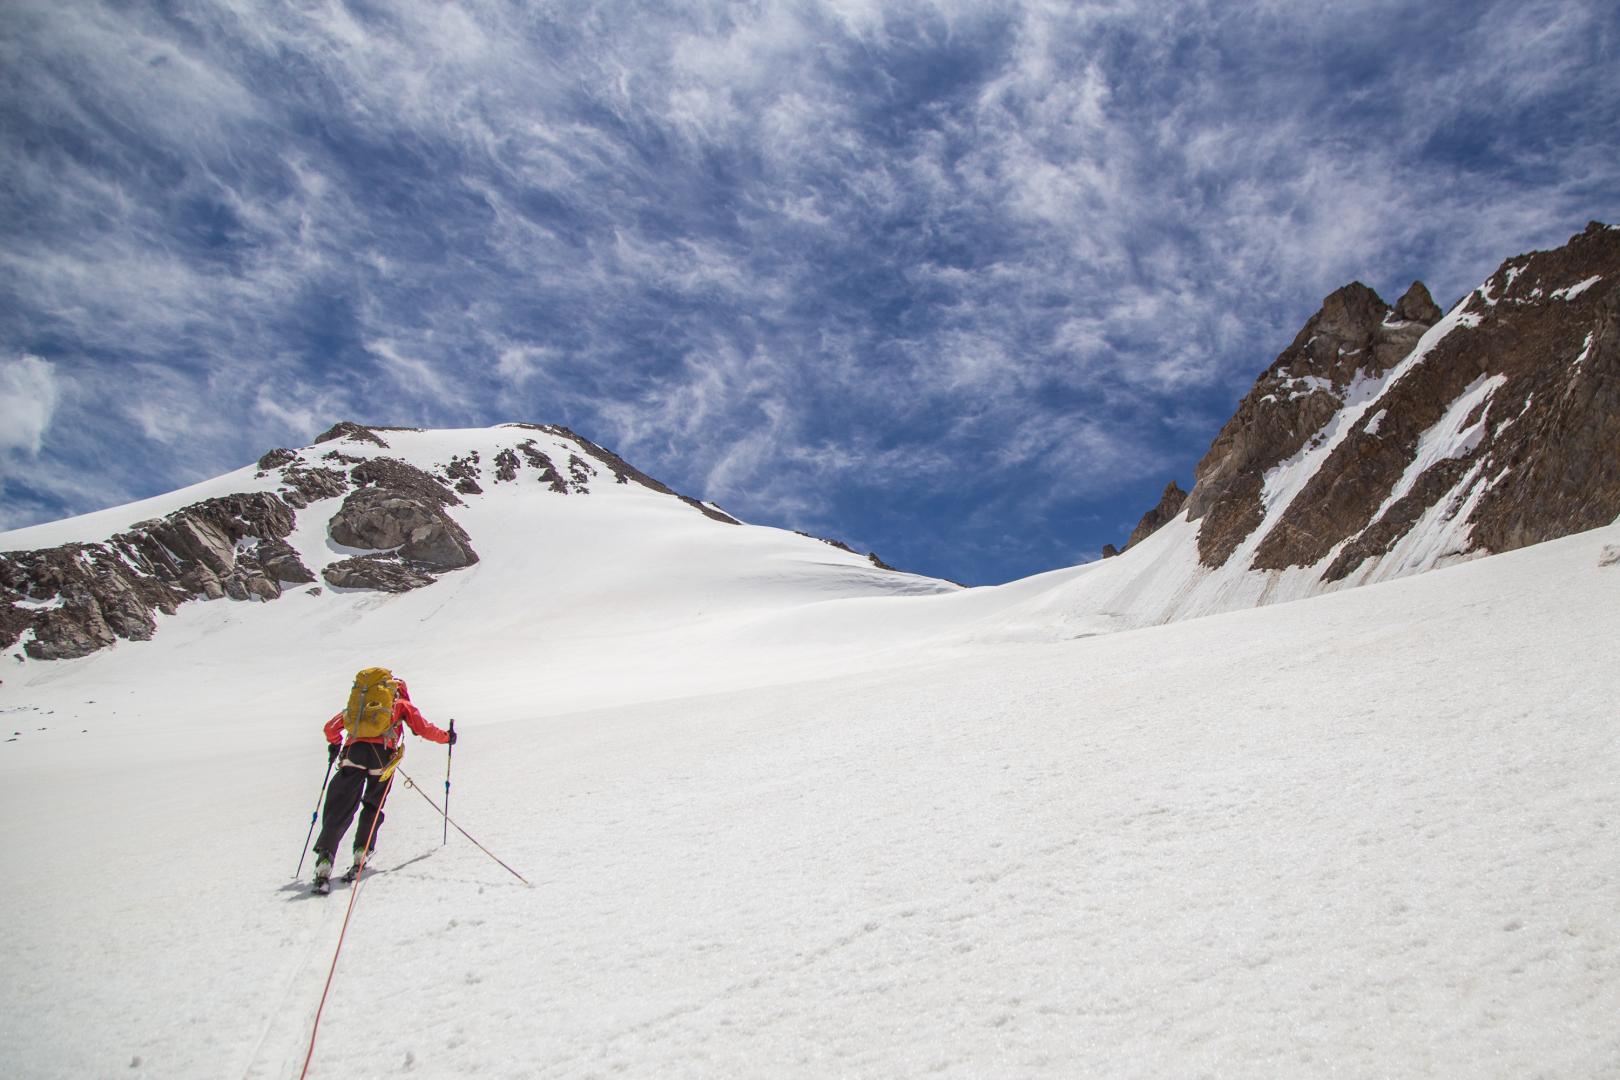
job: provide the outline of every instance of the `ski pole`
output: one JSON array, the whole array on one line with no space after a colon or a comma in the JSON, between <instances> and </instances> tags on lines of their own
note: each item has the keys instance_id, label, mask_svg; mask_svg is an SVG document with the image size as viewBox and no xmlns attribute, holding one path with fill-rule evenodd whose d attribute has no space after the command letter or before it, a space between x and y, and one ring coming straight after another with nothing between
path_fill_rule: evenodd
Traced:
<instances>
[{"instance_id":1,"label":"ski pole","mask_svg":"<svg viewBox=\"0 0 1620 1080\"><path fill-rule=\"evenodd\" d=\"M310 827L294 878L295 880L301 877L302 864L307 854L309 842L312 837L322 801L324 797L324 792L327 785L335 763L336 755L329 755L329 763L312 815Z\"/></svg>"},{"instance_id":2,"label":"ski pole","mask_svg":"<svg viewBox=\"0 0 1620 1080\"><path fill-rule=\"evenodd\" d=\"M451 781L450 777L454 743L455 722L452 717L449 722L449 732L452 738L447 745L447 765L445 785L444 816L443 834L441 846L447 844L449 822L448 815L448 808L451 790Z\"/></svg>"}]
</instances>

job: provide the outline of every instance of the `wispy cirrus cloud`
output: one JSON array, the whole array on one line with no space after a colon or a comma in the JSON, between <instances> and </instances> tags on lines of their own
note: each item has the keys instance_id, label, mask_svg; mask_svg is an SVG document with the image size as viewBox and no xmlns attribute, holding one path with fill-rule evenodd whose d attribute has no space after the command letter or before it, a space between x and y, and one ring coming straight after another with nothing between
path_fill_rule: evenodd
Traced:
<instances>
[{"instance_id":1,"label":"wispy cirrus cloud","mask_svg":"<svg viewBox=\"0 0 1620 1080\"><path fill-rule=\"evenodd\" d=\"M378 401L353 386L386 386L387 420L428 424L530 419L570 423L668 481L753 519L862 539L895 562L974 581L1032 572L1119 538L1172 473L1183 481L1234 401L1328 291L1358 276L1389 295L1422 275L1442 302L1468 289L1510 252L1554 244L1620 202L1620 91L1609 76L1620 17L1601 3L1280 5L830 0L749 5L409 0L394 4L61 5L14 3L0 32L0 296L0 351L47 362L62 387L58 420L38 435L33 494L0 493L9 523L143 494L238 464Z\"/></svg>"},{"instance_id":2,"label":"wispy cirrus cloud","mask_svg":"<svg viewBox=\"0 0 1620 1080\"><path fill-rule=\"evenodd\" d=\"M44 434L50 426L57 407L59 391L53 366L38 357L25 354L12 359L0 361L0 454L15 453L36 456L40 450Z\"/></svg>"}]
</instances>

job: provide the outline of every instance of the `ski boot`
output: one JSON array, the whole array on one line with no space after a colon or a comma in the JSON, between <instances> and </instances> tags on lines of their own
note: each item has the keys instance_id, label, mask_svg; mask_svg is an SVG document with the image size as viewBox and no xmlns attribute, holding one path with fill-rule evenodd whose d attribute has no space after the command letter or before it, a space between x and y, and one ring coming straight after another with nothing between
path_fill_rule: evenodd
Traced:
<instances>
[{"instance_id":1,"label":"ski boot","mask_svg":"<svg viewBox=\"0 0 1620 1080\"><path fill-rule=\"evenodd\" d=\"M342 875L342 880L346 883L353 883L360 875L363 868L372 856L359 848L354 851L352 866Z\"/></svg>"},{"instance_id":2,"label":"ski boot","mask_svg":"<svg viewBox=\"0 0 1620 1080\"><path fill-rule=\"evenodd\" d=\"M314 873L314 877L311 890L313 894L324 895L329 894L332 866L332 861L329 855L323 852L317 852Z\"/></svg>"}]
</instances>

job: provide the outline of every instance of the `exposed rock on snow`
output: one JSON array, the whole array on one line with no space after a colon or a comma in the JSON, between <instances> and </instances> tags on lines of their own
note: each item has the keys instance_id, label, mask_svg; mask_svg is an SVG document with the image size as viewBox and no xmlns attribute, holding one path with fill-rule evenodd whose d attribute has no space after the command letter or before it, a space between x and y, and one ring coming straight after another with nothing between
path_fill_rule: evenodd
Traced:
<instances>
[{"instance_id":1,"label":"exposed rock on snow","mask_svg":"<svg viewBox=\"0 0 1620 1080\"><path fill-rule=\"evenodd\" d=\"M1433 300L1425 285L1420 281L1413 283L1405 294L1397 301L1393 316L1396 320L1416 323L1426 326L1432 325L1442 317L1443 313Z\"/></svg>"},{"instance_id":2,"label":"exposed rock on snow","mask_svg":"<svg viewBox=\"0 0 1620 1080\"><path fill-rule=\"evenodd\" d=\"M138 523L101 544L73 544L43 550L0 553L0 597L6 601L6 616L0 620L0 646L10 647L32 629L25 651L35 659L62 659L86 655L119 639L146 640L154 634L156 613L172 614L184 600L221 598L270 600L280 596L282 582L313 582L314 576L284 539L294 528L292 508L275 493L257 492L201 501L161 518Z\"/></svg>"},{"instance_id":3,"label":"exposed rock on snow","mask_svg":"<svg viewBox=\"0 0 1620 1080\"><path fill-rule=\"evenodd\" d=\"M334 541L349 547L374 550L397 550L402 558L432 569L455 569L476 563L477 556L465 531L448 516L439 504L392 488L367 487L350 494L330 521L329 530Z\"/></svg>"},{"instance_id":4,"label":"exposed rock on snow","mask_svg":"<svg viewBox=\"0 0 1620 1080\"><path fill-rule=\"evenodd\" d=\"M618 484L636 484L679 500L716 522L739 524L718 509L677 493L590 441L556 426L512 425L509 442L412 461L390 444L409 445L410 428L374 428L344 420L321 434L313 448L270 450L259 459L244 484L270 487L202 500L125 528L105 540L81 540L56 547L0 553L0 648L21 644L33 659L61 659L87 655L120 639L145 640L155 634L157 614L173 615L188 600L274 601L286 585L323 582L338 588L401 592L429 585L440 575L479 562L472 538L449 512L483 493L481 463L486 452L495 465L495 484L515 481L527 469L547 493L588 496L605 469ZM329 549L313 568L291 541L301 513L341 497L340 507L319 510L318 528L333 544L367 553L327 564Z\"/></svg>"},{"instance_id":5,"label":"exposed rock on snow","mask_svg":"<svg viewBox=\"0 0 1620 1080\"><path fill-rule=\"evenodd\" d=\"M409 564L391 553L356 556L325 567L322 575L328 584L336 588L365 589L394 593L401 593L432 584L435 579L430 573Z\"/></svg>"},{"instance_id":6,"label":"exposed rock on snow","mask_svg":"<svg viewBox=\"0 0 1620 1080\"><path fill-rule=\"evenodd\" d=\"M399 459L390 457L378 457L364 460L355 465L349 474L354 483L412 496L420 500L441 505L461 505L461 500L449 487L424 470Z\"/></svg>"},{"instance_id":7,"label":"exposed rock on snow","mask_svg":"<svg viewBox=\"0 0 1620 1080\"><path fill-rule=\"evenodd\" d=\"M1127 541L1126 550L1146 538L1180 514L1187 500L1187 495L1173 479L1166 486L1157 505L1143 515ZM1109 551L1105 549L1103 557L1109 557Z\"/></svg>"},{"instance_id":8,"label":"exposed rock on snow","mask_svg":"<svg viewBox=\"0 0 1620 1080\"><path fill-rule=\"evenodd\" d=\"M260 458L257 464L259 469L265 472L288 465L297 459L297 452L284 448L278 448L269 451Z\"/></svg>"},{"instance_id":9,"label":"exposed rock on snow","mask_svg":"<svg viewBox=\"0 0 1620 1080\"><path fill-rule=\"evenodd\" d=\"M350 421L342 421L317 436L313 442L319 444L338 439L346 439L363 442L368 442L387 450L389 445L375 430Z\"/></svg>"},{"instance_id":10,"label":"exposed rock on snow","mask_svg":"<svg viewBox=\"0 0 1620 1080\"><path fill-rule=\"evenodd\" d=\"M469 455L454 457L444 471L447 479L453 481L456 492L464 494L482 494L482 487L478 484L479 471L478 467L479 455L477 451L472 451Z\"/></svg>"},{"instance_id":11,"label":"exposed rock on snow","mask_svg":"<svg viewBox=\"0 0 1620 1080\"><path fill-rule=\"evenodd\" d=\"M1561 249L1513 257L1444 319L1422 283L1414 283L1392 309L1360 282L1335 291L1252 388L1199 465L1185 512L1198 523L1197 550L1204 567L1221 568L1242 549L1243 564L1235 572L1310 568L1322 585L1342 581L1404 547L1402 573L1426 569L1443 560L1506 550L1607 524L1620 508L1620 286L1620 233L1595 223Z\"/></svg>"},{"instance_id":12,"label":"exposed rock on snow","mask_svg":"<svg viewBox=\"0 0 1620 1080\"><path fill-rule=\"evenodd\" d=\"M1220 567L1265 518L1262 496L1266 473L1294 456L1339 412L1360 377L1382 375L1413 347L1427 325L1417 320L1390 320L1393 310L1366 286L1356 281L1330 295L1289 346L1261 376L1196 468L1196 483L1186 502L1187 513L1193 520L1204 519L1199 535L1200 557L1206 566ZM1427 290L1417 283L1404 298L1408 314L1423 314Z\"/></svg>"},{"instance_id":13,"label":"exposed rock on snow","mask_svg":"<svg viewBox=\"0 0 1620 1080\"><path fill-rule=\"evenodd\" d=\"M551 460L544 452L538 449L533 440L527 440L519 444L518 448L531 468L536 470L540 482L545 484L553 491L559 494L569 494L569 488Z\"/></svg>"},{"instance_id":14,"label":"exposed rock on snow","mask_svg":"<svg viewBox=\"0 0 1620 1080\"><path fill-rule=\"evenodd\" d=\"M634 482L658 492L674 496L706 516L721 523L736 525L742 523L718 508L677 492L655 479L636 469L617 455L565 428L558 426L551 426L540 429L576 442L591 456L606 465L618 484Z\"/></svg>"},{"instance_id":15,"label":"exposed rock on snow","mask_svg":"<svg viewBox=\"0 0 1620 1080\"><path fill-rule=\"evenodd\" d=\"M323 467L308 468L292 465L282 469L283 487L280 491L285 502L296 509L302 509L313 502L342 495L349 487L347 475L339 470Z\"/></svg>"},{"instance_id":16,"label":"exposed rock on snow","mask_svg":"<svg viewBox=\"0 0 1620 1080\"><path fill-rule=\"evenodd\" d=\"M1620 375L1619 288L1593 289L1570 301L1544 298L1559 283L1620 270L1620 237L1605 229L1576 236L1566 248L1511 259L1462 305L1463 320L1384 392L1379 402L1385 413L1376 434L1354 429L1310 480L1257 551L1253 566L1263 569L1313 565L1345 545L1326 575L1334 581L1370 558L1386 553L1432 508L1472 502L1471 533L1462 550L1504 551L1605 524L1620 510ZM1441 423L1460 403L1468 407L1459 424ZM1571 360L1584 353L1587 358L1581 370L1572 372Z\"/></svg>"}]
</instances>

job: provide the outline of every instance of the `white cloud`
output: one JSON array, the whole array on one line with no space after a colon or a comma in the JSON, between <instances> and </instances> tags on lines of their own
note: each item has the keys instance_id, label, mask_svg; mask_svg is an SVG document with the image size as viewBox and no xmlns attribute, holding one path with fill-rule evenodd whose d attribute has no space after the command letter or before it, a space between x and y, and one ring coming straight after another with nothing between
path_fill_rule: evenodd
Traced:
<instances>
[{"instance_id":1,"label":"white cloud","mask_svg":"<svg viewBox=\"0 0 1620 1080\"><path fill-rule=\"evenodd\" d=\"M425 406L435 409L454 410L465 405L465 390L451 382L434 364L418 355L404 352L394 343L383 339L366 342L366 349L383 362L383 369L408 398L403 401L395 401L395 410L416 409ZM388 395L367 399L366 405L383 417L390 412Z\"/></svg>"},{"instance_id":2,"label":"white cloud","mask_svg":"<svg viewBox=\"0 0 1620 1080\"><path fill-rule=\"evenodd\" d=\"M385 6L223 0L163 16L144 6L25 0L0 84L36 136L0 139L0 163L15 193L0 257L0 284L21 314L0 356L66 340L75 351L74 408L106 417L114 440L189 435L162 448L170 471L237 463L253 440L287 441L347 414L355 366L386 373L385 419L425 423L556 420L602 436L654 474L746 502L737 511L799 514L883 473L897 492L959 482L969 460L988 492L1072 490L1165 464L1145 448L1160 417L1187 443L1282 346L1322 296L1351 279L1421 272L1443 303L1512 251L1557 241L1606 208L1586 204L1615 185L1612 134L1566 145L1508 141L1510 161L1472 174L1430 151L1482 105L1530 109L1561 103L1601 120L1617 95L1593 77L1593 48L1613 22L1596 3L1491 3L1442 41L1409 20L1445 18L1392 3L1322 6L924 0L513 6L500 0L404 0ZM1360 86L1344 58L1366 62L1377 81Z\"/></svg>"},{"instance_id":3,"label":"white cloud","mask_svg":"<svg viewBox=\"0 0 1620 1080\"><path fill-rule=\"evenodd\" d=\"M36 356L25 354L13 359L0 362L0 453L19 452L31 456L38 454L55 415L60 395L54 364Z\"/></svg>"}]
</instances>

